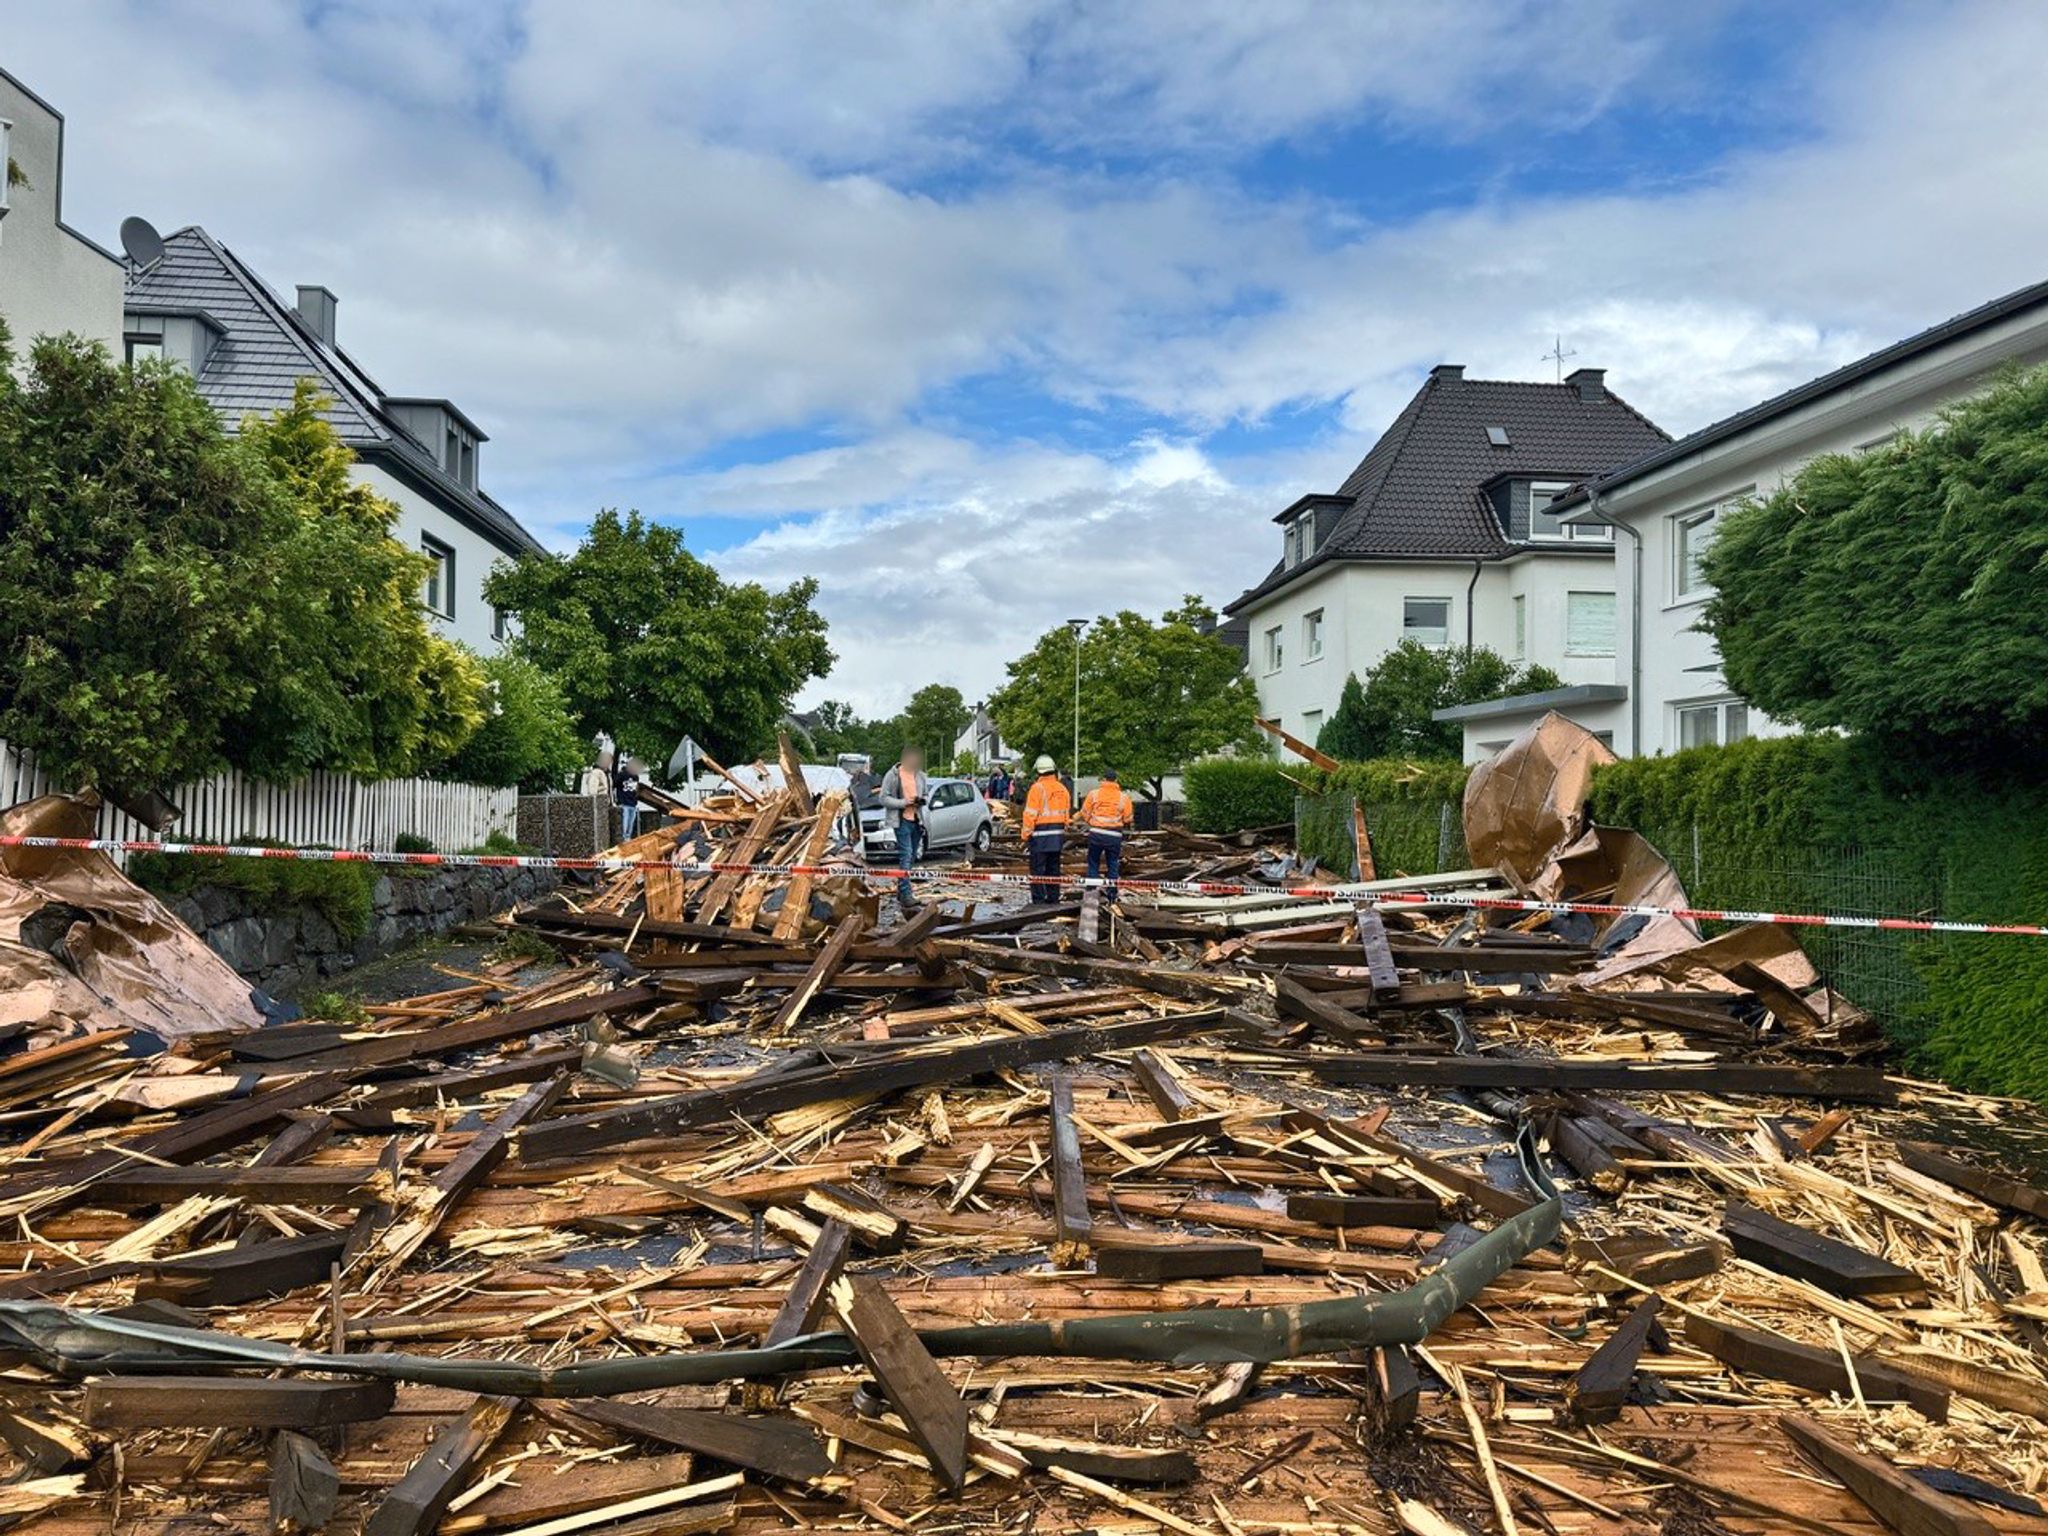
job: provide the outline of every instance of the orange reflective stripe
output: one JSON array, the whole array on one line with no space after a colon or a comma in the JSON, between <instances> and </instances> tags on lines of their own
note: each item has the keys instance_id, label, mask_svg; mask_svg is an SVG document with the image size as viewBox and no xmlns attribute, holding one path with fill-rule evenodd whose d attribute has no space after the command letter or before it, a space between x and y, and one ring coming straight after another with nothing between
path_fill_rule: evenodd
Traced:
<instances>
[{"instance_id":1,"label":"orange reflective stripe","mask_svg":"<svg viewBox=\"0 0 2048 1536\"><path fill-rule=\"evenodd\" d=\"M1090 792L1083 802L1083 814L1089 827L1094 830L1122 830L1133 820L1133 807L1129 794L1105 784Z\"/></svg>"}]
</instances>

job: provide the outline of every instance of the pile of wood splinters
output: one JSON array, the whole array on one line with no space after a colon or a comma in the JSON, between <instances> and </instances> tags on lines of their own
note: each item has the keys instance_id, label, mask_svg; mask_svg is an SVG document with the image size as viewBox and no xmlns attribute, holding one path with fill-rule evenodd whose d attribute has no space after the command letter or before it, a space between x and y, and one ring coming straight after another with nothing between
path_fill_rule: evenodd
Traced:
<instances>
[{"instance_id":1,"label":"pile of wood splinters","mask_svg":"<svg viewBox=\"0 0 2048 1536\"><path fill-rule=\"evenodd\" d=\"M1889 1074L1871 1021L1828 988L1786 931L1474 910L1463 898L1502 890L1627 899L1670 873L1580 822L1567 768L1595 750L1553 727L1523 748L1514 807L1467 801L1472 870L1359 884L1303 872L1280 845L1175 830L1135 835L1127 869L1170 880L1322 881L1330 896L1089 894L1046 908L1001 885L932 883L906 919L838 841L844 802L802 788L739 790L681 808L618 851L635 860L834 863L815 878L633 869L562 889L501 921L534 945L352 1022L294 1022L140 1054L129 1029L22 1038L0 1062L2 1516L20 1533L345 1532L536 1536L775 1531L1129 1533L2048 1532L2048 1196L2025 1160L2044 1145L2035 1109ZM1543 807L1527 798L1535 768L1567 787ZM1430 898L1377 906L1374 885ZM1019 864L1000 843L974 869Z\"/></svg>"}]
</instances>

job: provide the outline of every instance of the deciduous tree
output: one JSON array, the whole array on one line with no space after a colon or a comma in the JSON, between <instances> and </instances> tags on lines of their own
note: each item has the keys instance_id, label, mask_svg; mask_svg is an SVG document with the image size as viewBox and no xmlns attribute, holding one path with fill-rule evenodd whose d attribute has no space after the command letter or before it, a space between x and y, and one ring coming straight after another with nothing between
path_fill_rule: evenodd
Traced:
<instances>
[{"instance_id":1,"label":"deciduous tree","mask_svg":"<svg viewBox=\"0 0 2048 1536\"><path fill-rule=\"evenodd\" d=\"M743 761L772 748L776 726L799 687L831 666L825 622L812 606L818 584L809 577L774 593L756 583L729 583L688 551L679 530L610 509L600 513L573 554L529 557L494 572L485 587L490 602L519 616L522 630L516 649L559 680L584 736L608 729L625 750L650 762L665 762L679 739L687 733L724 761Z\"/></svg>"},{"instance_id":2,"label":"deciduous tree","mask_svg":"<svg viewBox=\"0 0 2048 1536\"><path fill-rule=\"evenodd\" d=\"M1432 718L1437 710L1518 693L1535 692L1564 686L1559 675L1542 665L1520 668L1488 648L1435 649L1405 639L1368 671L1362 683L1355 675L1348 678L1336 710L1322 728L1316 746L1332 756L1353 762L1389 756L1458 757L1463 749L1461 728Z\"/></svg>"},{"instance_id":3,"label":"deciduous tree","mask_svg":"<svg viewBox=\"0 0 2048 1536\"><path fill-rule=\"evenodd\" d=\"M1081 770L1090 773L1113 768L1157 799L1165 776L1197 758L1232 746L1255 747L1257 699L1239 653L1207 631L1214 612L1192 595L1155 623L1130 610L1095 621L1079 639ZM1071 770L1076 638L1063 626L1045 633L1028 653L1008 664L1008 682L990 699L990 709L1007 743L1027 761L1043 752Z\"/></svg>"}]
</instances>

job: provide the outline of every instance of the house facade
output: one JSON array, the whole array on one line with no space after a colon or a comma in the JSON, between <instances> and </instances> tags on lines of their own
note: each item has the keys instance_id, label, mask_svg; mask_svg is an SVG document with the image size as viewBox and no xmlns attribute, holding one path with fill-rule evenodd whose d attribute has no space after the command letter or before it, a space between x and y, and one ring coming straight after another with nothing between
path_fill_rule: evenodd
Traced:
<instances>
[{"instance_id":1,"label":"house facade","mask_svg":"<svg viewBox=\"0 0 2048 1536\"><path fill-rule=\"evenodd\" d=\"M1483 760L1551 707L1610 737L1617 751L1641 756L1792 730L1762 714L1727 687L1713 638L1695 628L1710 592L1699 566L1723 514L1749 499L1768 496L1818 455L1867 450L1934 423L1943 408L1982 389L2003 366L2048 363L2048 282L2004 296L1660 448L1612 467L1559 499L1559 513L1573 528L1604 524L1617 531L1617 654L1603 687L1573 698L1527 696L1440 712L1463 726L1466 760Z\"/></svg>"},{"instance_id":2,"label":"house facade","mask_svg":"<svg viewBox=\"0 0 2048 1536\"><path fill-rule=\"evenodd\" d=\"M964 755L971 755L979 768L988 768L999 762L1008 762L1013 755L1002 741L999 728L984 703L976 703L972 716L953 743L953 754L956 759Z\"/></svg>"},{"instance_id":3,"label":"house facade","mask_svg":"<svg viewBox=\"0 0 2048 1536\"><path fill-rule=\"evenodd\" d=\"M121 343L123 265L119 258L65 223L62 217L64 121L60 113L6 71L0 69L0 320L6 321L18 357L39 336L71 333L103 343L118 355Z\"/></svg>"},{"instance_id":4,"label":"house facade","mask_svg":"<svg viewBox=\"0 0 2048 1536\"><path fill-rule=\"evenodd\" d=\"M1436 648L1488 647L1520 663L1546 665L1570 683L1609 683L1617 644L1614 556L1611 529L1566 525L1552 509L1553 500L1593 472L1668 443L1669 437L1607 387L1603 370L1582 369L1556 384L1466 379L1461 366L1440 364L1336 493L1305 495L1276 516L1284 549L1268 576L1228 606L1229 629L1241 628L1263 715L1310 743L1335 710L1348 675L1366 673L1405 638Z\"/></svg>"},{"instance_id":5,"label":"house facade","mask_svg":"<svg viewBox=\"0 0 2048 1536\"><path fill-rule=\"evenodd\" d=\"M421 596L444 635L486 655L499 650L511 632L511 620L488 604L482 586L494 565L543 548L479 483L479 457L487 435L451 401L437 397L388 395L338 342L338 299L323 286L300 285L289 303L208 232L194 225L166 237L162 258L129 274L120 343L127 358L166 357L187 370L232 431L249 413L270 413L289 405L299 379L311 378L329 402L322 414L357 456L354 477L400 508L394 536L435 561Z\"/></svg>"}]
</instances>

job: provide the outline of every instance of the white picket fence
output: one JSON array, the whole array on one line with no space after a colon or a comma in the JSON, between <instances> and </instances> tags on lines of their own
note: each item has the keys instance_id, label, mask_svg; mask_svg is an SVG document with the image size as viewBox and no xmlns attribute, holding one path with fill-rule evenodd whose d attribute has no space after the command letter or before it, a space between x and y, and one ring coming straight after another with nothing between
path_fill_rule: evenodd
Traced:
<instances>
[{"instance_id":1,"label":"white picket fence","mask_svg":"<svg viewBox=\"0 0 2048 1536\"><path fill-rule=\"evenodd\" d=\"M283 785L261 782L230 770L167 792L183 814L169 829L156 833L109 803L102 806L95 835L106 839L223 842L248 837L301 845L389 851L400 834L410 833L430 840L439 851L454 851L482 845L493 831L516 835L518 790L411 778L364 783L344 774L317 772ZM0 808L69 787L44 775L33 757L0 739Z\"/></svg>"}]
</instances>

